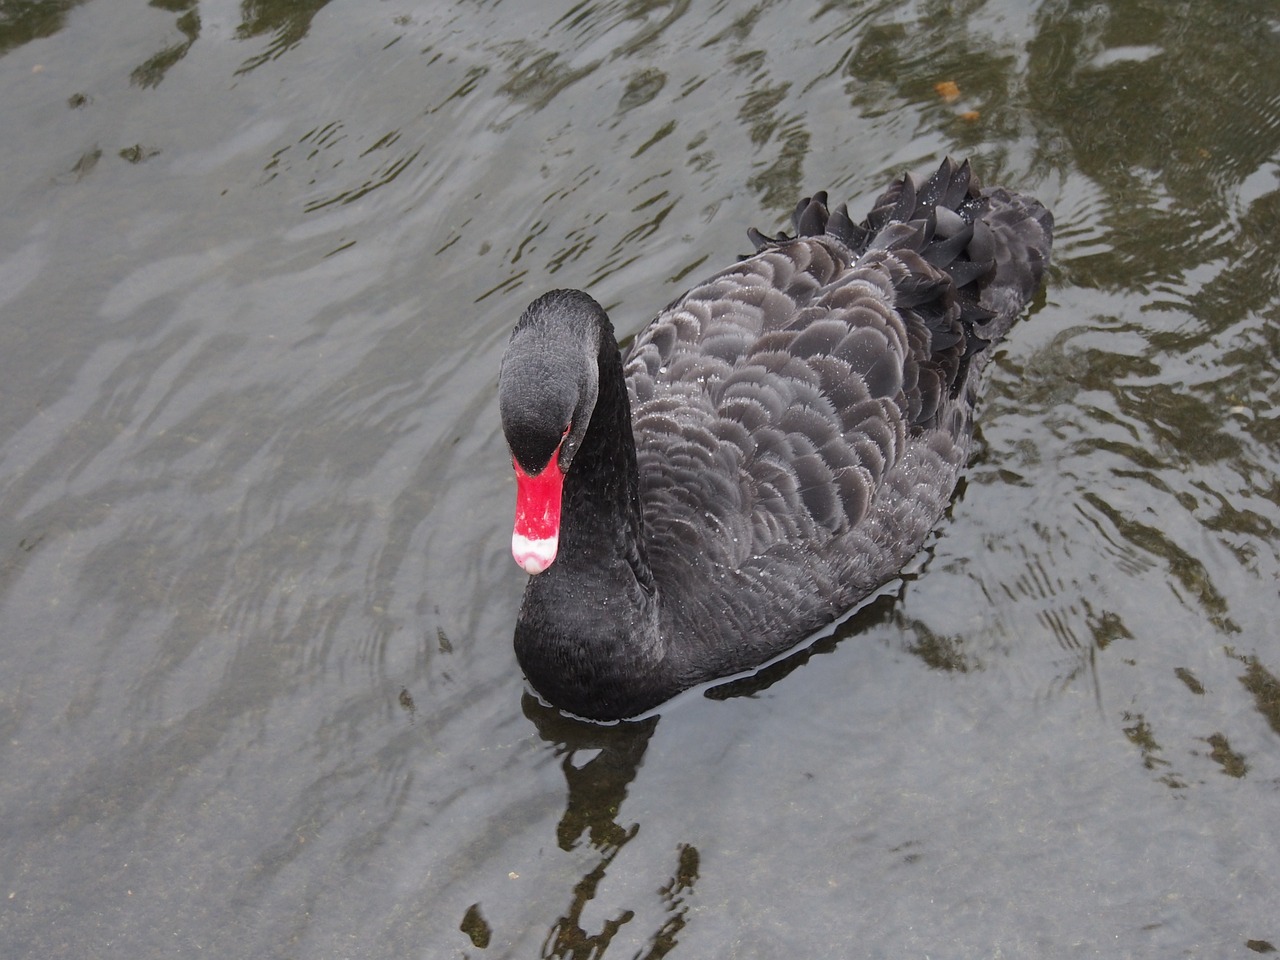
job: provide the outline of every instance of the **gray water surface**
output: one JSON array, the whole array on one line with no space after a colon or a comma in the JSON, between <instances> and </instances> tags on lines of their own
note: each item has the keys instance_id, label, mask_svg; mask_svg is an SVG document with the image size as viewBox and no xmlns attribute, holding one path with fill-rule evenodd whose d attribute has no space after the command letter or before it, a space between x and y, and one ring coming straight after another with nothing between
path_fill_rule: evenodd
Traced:
<instances>
[{"instance_id":1,"label":"gray water surface","mask_svg":"<svg viewBox=\"0 0 1280 960\"><path fill-rule=\"evenodd\" d=\"M1280 947L1280 553L1280 387L1280 7L1262 2L828 2L408 0L221 4L201 0L0 3L0 952L5 958L323 958L1236 957ZM526 302L553 285L590 289L628 336L688 284L750 250L745 228L779 229L796 198L825 187L860 215L894 175L930 169L945 155L971 156L983 178L1040 196L1058 216L1055 263L1045 292L1000 350L980 415L980 449L949 516L915 565L832 636L755 678L684 696L644 722L598 728L559 716L528 695L510 646L524 578L508 554L514 488L496 414L495 377L507 334Z\"/></svg>"}]
</instances>

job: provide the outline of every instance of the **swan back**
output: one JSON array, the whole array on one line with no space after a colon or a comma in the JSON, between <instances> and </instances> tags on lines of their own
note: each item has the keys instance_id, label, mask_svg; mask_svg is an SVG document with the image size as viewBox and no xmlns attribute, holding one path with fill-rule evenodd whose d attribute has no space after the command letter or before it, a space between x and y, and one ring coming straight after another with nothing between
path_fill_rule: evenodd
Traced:
<instances>
[{"instance_id":1,"label":"swan back","mask_svg":"<svg viewBox=\"0 0 1280 960\"><path fill-rule=\"evenodd\" d=\"M967 166L947 162L921 187L907 177L885 192L863 226L853 225L843 207L828 212L824 194L802 200L793 219L796 237L752 235L760 251L692 288L638 336L623 359L632 408L648 554L659 587L680 598L668 629L694 636L707 616L737 632L788 633L792 641L838 614L897 572L917 550L944 510L968 454L978 375L999 339L1038 287L1048 258L1052 220L1038 203L1001 191L982 193Z\"/></svg>"}]
</instances>

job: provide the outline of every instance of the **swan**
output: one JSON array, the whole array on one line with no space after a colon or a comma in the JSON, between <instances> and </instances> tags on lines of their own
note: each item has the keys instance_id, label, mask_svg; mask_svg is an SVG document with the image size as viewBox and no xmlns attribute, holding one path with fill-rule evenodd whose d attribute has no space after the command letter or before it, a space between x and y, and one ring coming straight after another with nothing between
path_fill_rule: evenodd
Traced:
<instances>
[{"instance_id":1,"label":"swan","mask_svg":"<svg viewBox=\"0 0 1280 960\"><path fill-rule=\"evenodd\" d=\"M888 581L916 554L945 510L968 456L981 375L999 341L1040 286L1050 256L1053 216L1037 200L1000 188L983 190L968 164L948 159L923 183L906 174L889 186L862 224L853 223L844 204L830 209L823 191L798 202L792 220L795 236L747 231L757 252L705 280L671 303L621 353L607 312L584 291L552 289L527 306L510 336L499 375L499 410L517 484L512 557L530 575L513 635L517 659L532 688L553 706L601 722L636 716L697 684L750 670L797 645Z\"/></svg>"}]
</instances>

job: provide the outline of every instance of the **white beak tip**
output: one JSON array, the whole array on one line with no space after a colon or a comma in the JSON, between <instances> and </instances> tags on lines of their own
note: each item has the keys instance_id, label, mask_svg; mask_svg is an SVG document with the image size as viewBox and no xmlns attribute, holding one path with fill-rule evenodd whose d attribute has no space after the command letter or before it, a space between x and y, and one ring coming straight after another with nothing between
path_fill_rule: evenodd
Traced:
<instances>
[{"instance_id":1,"label":"white beak tip","mask_svg":"<svg viewBox=\"0 0 1280 960\"><path fill-rule=\"evenodd\" d=\"M550 567L556 556L558 545L558 536L540 539L530 539L518 534L512 534L512 554L516 563L530 575L540 574Z\"/></svg>"}]
</instances>

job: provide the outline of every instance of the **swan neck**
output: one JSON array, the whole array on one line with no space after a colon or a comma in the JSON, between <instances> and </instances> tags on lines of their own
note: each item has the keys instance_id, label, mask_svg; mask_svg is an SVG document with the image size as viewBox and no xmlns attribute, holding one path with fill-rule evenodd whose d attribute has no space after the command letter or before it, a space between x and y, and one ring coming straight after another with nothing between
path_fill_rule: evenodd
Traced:
<instances>
[{"instance_id":1,"label":"swan neck","mask_svg":"<svg viewBox=\"0 0 1280 960\"><path fill-rule=\"evenodd\" d=\"M644 525L640 502L638 469L629 398L619 350L611 330L604 329L599 357L599 383L597 399L586 435L565 479L564 535L567 558L580 557L595 564L607 559L599 554L604 547L615 559L625 560L646 592L652 592L653 582L644 547Z\"/></svg>"}]
</instances>

